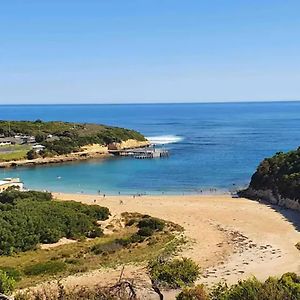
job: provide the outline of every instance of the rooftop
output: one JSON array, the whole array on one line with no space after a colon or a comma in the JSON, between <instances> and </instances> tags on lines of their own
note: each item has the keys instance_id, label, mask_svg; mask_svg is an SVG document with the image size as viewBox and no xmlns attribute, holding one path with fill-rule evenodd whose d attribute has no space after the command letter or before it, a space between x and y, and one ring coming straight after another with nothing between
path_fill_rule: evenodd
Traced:
<instances>
[{"instance_id":1,"label":"rooftop","mask_svg":"<svg viewBox=\"0 0 300 300\"><path fill-rule=\"evenodd\" d=\"M0 186L3 185L10 183L21 183L21 182L19 178L5 178L1 180L0 181Z\"/></svg>"}]
</instances>

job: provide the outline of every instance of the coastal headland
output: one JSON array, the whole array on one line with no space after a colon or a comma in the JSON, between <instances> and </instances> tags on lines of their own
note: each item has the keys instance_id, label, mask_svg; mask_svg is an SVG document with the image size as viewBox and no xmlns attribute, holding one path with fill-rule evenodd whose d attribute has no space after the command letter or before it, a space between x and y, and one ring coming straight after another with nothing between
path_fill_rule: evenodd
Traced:
<instances>
[{"instance_id":1,"label":"coastal headland","mask_svg":"<svg viewBox=\"0 0 300 300\"><path fill-rule=\"evenodd\" d=\"M0 121L0 168L5 168L23 166L29 166L83 160L94 158L105 158L111 156L110 149L116 149L120 150L144 147L151 145L142 134L133 130L122 128L95 124L62 122L58 121L52 122L44 122L40 120L34 121Z\"/></svg>"},{"instance_id":2,"label":"coastal headland","mask_svg":"<svg viewBox=\"0 0 300 300\"><path fill-rule=\"evenodd\" d=\"M113 217L117 217L123 212L136 212L150 215L177 223L184 228L184 234L188 242L184 246L180 255L191 258L201 267L202 273L199 283L213 284L223 280L229 283L236 283L238 280L255 276L259 279L263 280L270 276L279 276L286 272L293 272L300 273L300 252L295 246L300 239L299 224L295 223L299 216L298 212L286 210L280 211L271 206L243 198L234 199L229 196L221 195L201 196L197 195L157 196L101 196L78 194L71 194L55 193L53 197L65 201L73 200L88 204L96 204L110 208ZM67 277L63 282L67 285L88 285L116 281L120 273L120 268L108 271L102 269L85 274ZM134 276L135 280L147 280L145 266L125 266L124 276Z\"/></svg>"},{"instance_id":3,"label":"coastal headland","mask_svg":"<svg viewBox=\"0 0 300 300\"><path fill-rule=\"evenodd\" d=\"M87 145L82 147L81 151L69 153L68 154L56 155L52 157L39 157L32 159L25 159L15 160L0 162L0 168L6 168L28 166L46 165L49 164L62 163L76 161L81 161L91 159L105 159L113 156L109 151L108 147L102 145L93 144ZM120 149L135 148L147 147L150 143L147 141L128 140L120 142Z\"/></svg>"}]
</instances>

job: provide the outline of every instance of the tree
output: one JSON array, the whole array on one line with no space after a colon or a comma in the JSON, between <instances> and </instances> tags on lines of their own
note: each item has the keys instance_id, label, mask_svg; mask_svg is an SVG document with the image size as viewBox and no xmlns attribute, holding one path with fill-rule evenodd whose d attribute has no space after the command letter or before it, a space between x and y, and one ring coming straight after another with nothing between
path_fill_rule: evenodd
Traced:
<instances>
[{"instance_id":1,"label":"tree","mask_svg":"<svg viewBox=\"0 0 300 300\"><path fill-rule=\"evenodd\" d=\"M32 160L32 159L36 159L38 156L36 152L37 151L31 150L27 153L27 159Z\"/></svg>"}]
</instances>

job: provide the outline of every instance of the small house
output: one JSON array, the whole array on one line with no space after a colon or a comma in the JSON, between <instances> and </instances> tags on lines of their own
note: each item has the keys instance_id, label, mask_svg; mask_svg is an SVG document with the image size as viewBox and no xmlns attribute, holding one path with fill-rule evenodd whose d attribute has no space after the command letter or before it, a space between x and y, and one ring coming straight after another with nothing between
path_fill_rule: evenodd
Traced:
<instances>
[{"instance_id":1,"label":"small house","mask_svg":"<svg viewBox=\"0 0 300 300\"><path fill-rule=\"evenodd\" d=\"M24 185L23 182L21 182L19 178L5 178L1 180L0 181L0 193L6 190L11 187L14 187L21 191L24 189Z\"/></svg>"},{"instance_id":2,"label":"small house","mask_svg":"<svg viewBox=\"0 0 300 300\"><path fill-rule=\"evenodd\" d=\"M46 148L45 147L45 146L37 144L37 145L32 146L32 149L37 153L38 153Z\"/></svg>"}]
</instances>

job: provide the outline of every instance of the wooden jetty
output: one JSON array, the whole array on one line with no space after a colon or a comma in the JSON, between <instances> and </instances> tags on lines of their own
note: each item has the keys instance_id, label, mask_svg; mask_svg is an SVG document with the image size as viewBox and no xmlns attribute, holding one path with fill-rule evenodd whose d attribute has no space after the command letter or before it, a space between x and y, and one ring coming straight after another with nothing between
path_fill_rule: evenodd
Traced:
<instances>
[{"instance_id":1,"label":"wooden jetty","mask_svg":"<svg viewBox=\"0 0 300 300\"><path fill-rule=\"evenodd\" d=\"M109 153L114 154L112 155L123 156L132 157L136 159L147 159L160 158L164 158L169 156L169 154L168 150L157 148L152 147L148 147L146 148L136 148L132 149L114 150L109 150Z\"/></svg>"}]
</instances>

